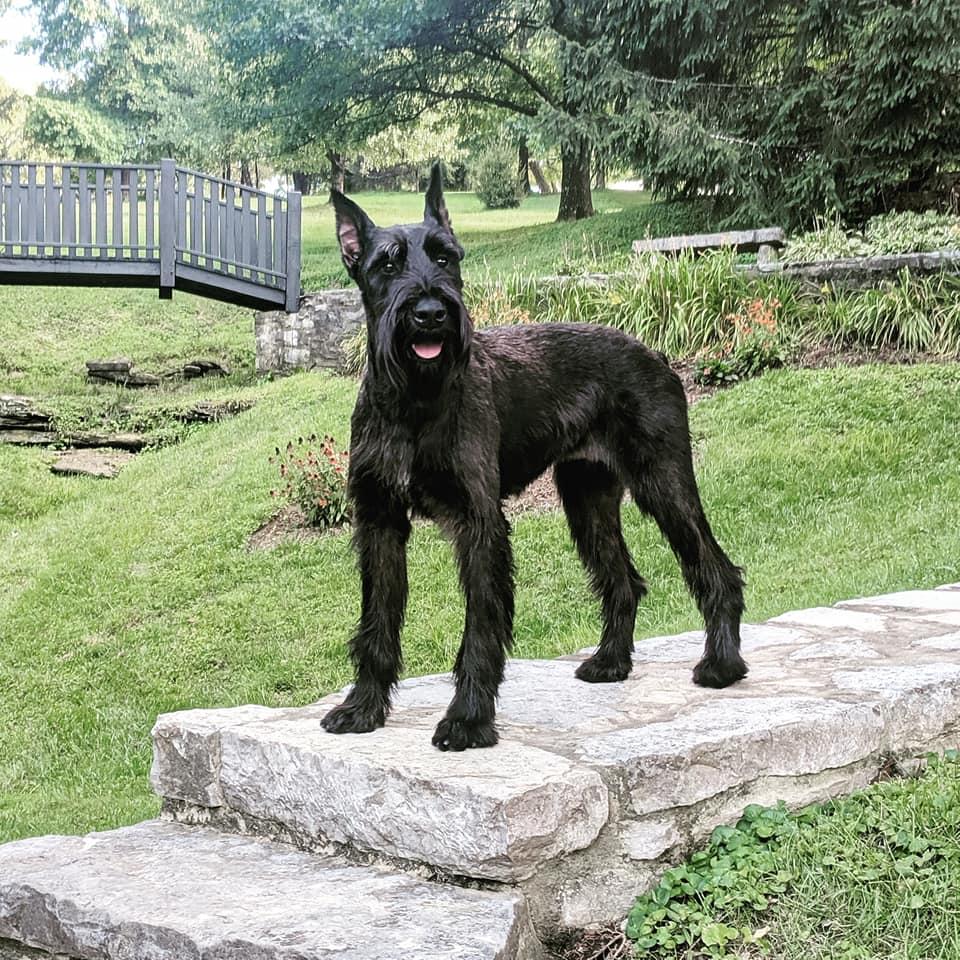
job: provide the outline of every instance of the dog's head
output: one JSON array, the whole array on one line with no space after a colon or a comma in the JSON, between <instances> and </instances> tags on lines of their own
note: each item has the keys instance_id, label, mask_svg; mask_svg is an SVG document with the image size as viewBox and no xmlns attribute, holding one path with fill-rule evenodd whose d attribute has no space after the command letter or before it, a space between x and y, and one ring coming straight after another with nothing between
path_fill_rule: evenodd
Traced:
<instances>
[{"instance_id":1,"label":"dog's head","mask_svg":"<svg viewBox=\"0 0 960 960\"><path fill-rule=\"evenodd\" d=\"M399 387L413 380L431 380L442 376L468 358L473 326L462 299L460 265L464 252L455 237L443 196L440 163L433 167L426 195L423 223L379 228L358 205L336 190L330 193L336 216L336 229L344 265L362 292L368 321L368 365L376 375L382 374Z\"/></svg>"}]
</instances>

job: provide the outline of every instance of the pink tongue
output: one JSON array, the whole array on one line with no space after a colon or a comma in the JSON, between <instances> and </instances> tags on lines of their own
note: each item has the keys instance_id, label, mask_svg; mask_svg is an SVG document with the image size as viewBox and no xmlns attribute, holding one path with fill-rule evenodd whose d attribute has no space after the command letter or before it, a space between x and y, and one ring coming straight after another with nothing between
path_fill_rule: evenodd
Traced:
<instances>
[{"instance_id":1,"label":"pink tongue","mask_svg":"<svg viewBox=\"0 0 960 960\"><path fill-rule=\"evenodd\" d=\"M442 350L442 342L422 342L413 344L414 351L419 358L426 360L434 359L439 356Z\"/></svg>"}]
</instances>

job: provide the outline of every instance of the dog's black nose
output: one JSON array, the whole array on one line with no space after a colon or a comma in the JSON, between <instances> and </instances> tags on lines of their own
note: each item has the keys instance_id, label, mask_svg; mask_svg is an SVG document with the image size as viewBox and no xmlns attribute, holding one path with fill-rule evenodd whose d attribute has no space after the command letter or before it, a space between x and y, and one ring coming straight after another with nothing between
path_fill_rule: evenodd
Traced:
<instances>
[{"instance_id":1,"label":"dog's black nose","mask_svg":"<svg viewBox=\"0 0 960 960\"><path fill-rule=\"evenodd\" d=\"M415 323L420 327L430 329L441 326L446 318L446 309L441 301L433 297L423 297L415 304L413 315Z\"/></svg>"}]
</instances>

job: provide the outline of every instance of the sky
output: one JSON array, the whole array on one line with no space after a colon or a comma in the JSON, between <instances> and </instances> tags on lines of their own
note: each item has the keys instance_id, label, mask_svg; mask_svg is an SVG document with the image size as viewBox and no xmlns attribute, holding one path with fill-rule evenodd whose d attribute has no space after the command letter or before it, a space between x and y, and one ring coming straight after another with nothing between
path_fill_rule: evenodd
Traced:
<instances>
[{"instance_id":1,"label":"sky","mask_svg":"<svg viewBox=\"0 0 960 960\"><path fill-rule=\"evenodd\" d=\"M39 83L54 79L57 75L55 71L40 65L35 55L25 56L15 54L16 47L23 38L31 35L34 28L34 24L31 14L15 9L0 13L0 41L5 41L0 48L0 77L9 85L23 92L34 93Z\"/></svg>"}]
</instances>

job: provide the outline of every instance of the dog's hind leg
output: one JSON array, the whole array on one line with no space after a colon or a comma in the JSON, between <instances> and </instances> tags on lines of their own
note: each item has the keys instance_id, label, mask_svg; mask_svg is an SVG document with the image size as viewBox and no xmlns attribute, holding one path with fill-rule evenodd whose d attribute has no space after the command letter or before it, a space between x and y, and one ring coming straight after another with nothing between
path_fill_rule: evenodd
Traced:
<instances>
[{"instance_id":1,"label":"dog's hind leg","mask_svg":"<svg viewBox=\"0 0 960 960\"><path fill-rule=\"evenodd\" d=\"M350 654L356 670L355 682L344 702L325 715L321 724L331 733L364 733L383 726L389 709L392 689L397 682L402 663L400 636L408 589L405 551L410 528L406 510L375 493L367 497L356 496L354 523L354 543L359 559L362 595L361 618L350 644Z\"/></svg>"},{"instance_id":2,"label":"dog's hind leg","mask_svg":"<svg viewBox=\"0 0 960 960\"><path fill-rule=\"evenodd\" d=\"M468 748L493 746L499 740L494 722L497 692L503 677L506 655L511 644L514 607L512 553L509 538L509 525L498 505L491 502L488 516L481 517L472 512L457 523L453 532L461 582L466 600L466 617L463 637L454 667L456 692L443 720L438 724L432 742L438 749L460 751Z\"/></svg>"},{"instance_id":3,"label":"dog's hind leg","mask_svg":"<svg viewBox=\"0 0 960 960\"><path fill-rule=\"evenodd\" d=\"M678 559L686 582L705 620L705 651L693 673L693 679L698 685L718 688L727 686L743 678L748 669L741 656L739 629L744 606L742 570L733 564L716 541L702 508L693 470L691 453L688 444L685 450L675 450L674 454L656 458L630 487L638 507L654 518Z\"/></svg>"},{"instance_id":4,"label":"dog's hind leg","mask_svg":"<svg viewBox=\"0 0 960 960\"><path fill-rule=\"evenodd\" d=\"M555 479L574 542L602 608L603 630L598 650L576 670L576 677L589 682L610 682L623 680L631 671L634 624L638 602L646 592L645 583L636 571L622 535L620 508L624 486L605 465L584 460L559 462L555 469Z\"/></svg>"}]
</instances>

